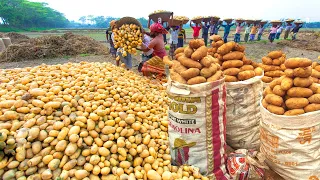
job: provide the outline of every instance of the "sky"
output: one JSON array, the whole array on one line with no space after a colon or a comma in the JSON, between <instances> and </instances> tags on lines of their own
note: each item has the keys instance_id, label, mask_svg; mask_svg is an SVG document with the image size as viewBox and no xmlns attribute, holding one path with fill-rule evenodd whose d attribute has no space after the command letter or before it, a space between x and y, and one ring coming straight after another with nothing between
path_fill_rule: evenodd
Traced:
<instances>
[{"instance_id":1,"label":"sky","mask_svg":"<svg viewBox=\"0 0 320 180\"><path fill-rule=\"evenodd\" d=\"M240 0L171 0L160 0L156 1L152 0L30 0L28 1L40 2L44 2L48 3L50 7L66 15L67 19L78 21L81 16L91 15L98 16L105 16L120 17L129 16L137 18L142 17L147 18L149 14L156 10L166 10L174 12L174 15L186 16L190 18L197 16L218 16L222 18L245 18L271 20L276 20L282 18L287 18L300 19L304 21L320 21L320 14L319 10L320 4L320 0ZM199 5L194 5L196 1Z\"/></svg>"}]
</instances>

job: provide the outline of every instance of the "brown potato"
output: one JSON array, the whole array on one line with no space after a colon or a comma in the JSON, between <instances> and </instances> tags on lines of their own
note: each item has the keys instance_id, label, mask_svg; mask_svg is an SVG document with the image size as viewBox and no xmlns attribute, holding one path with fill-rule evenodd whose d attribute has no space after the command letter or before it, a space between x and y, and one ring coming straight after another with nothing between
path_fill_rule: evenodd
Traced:
<instances>
[{"instance_id":1,"label":"brown potato","mask_svg":"<svg viewBox=\"0 0 320 180\"><path fill-rule=\"evenodd\" d=\"M265 73L266 72L272 71L281 70L281 67L277 66L269 65L259 64L262 69L264 69Z\"/></svg>"},{"instance_id":2,"label":"brown potato","mask_svg":"<svg viewBox=\"0 0 320 180\"><path fill-rule=\"evenodd\" d=\"M212 63L216 62L215 61L215 57L214 59L211 55L208 55L206 56L200 60L200 63L205 67L210 67Z\"/></svg>"},{"instance_id":3,"label":"brown potato","mask_svg":"<svg viewBox=\"0 0 320 180\"><path fill-rule=\"evenodd\" d=\"M309 103L308 99L304 98L290 98L286 100L285 103L288 109L301 109L308 105Z\"/></svg>"},{"instance_id":4,"label":"brown potato","mask_svg":"<svg viewBox=\"0 0 320 180\"><path fill-rule=\"evenodd\" d=\"M184 53L179 53L175 55L175 59L177 59L182 56L186 56L185 55Z\"/></svg>"},{"instance_id":5,"label":"brown potato","mask_svg":"<svg viewBox=\"0 0 320 180\"><path fill-rule=\"evenodd\" d=\"M209 78L210 77L217 72L218 68L218 67L217 65L213 63L209 68L202 68L200 72L200 75L206 78Z\"/></svg>"},{"instance_id":6,"label":"brown potato","mask_svg":"<svg viewBox=\"0 0 320 180\"><path fill-rule=\"evenodd\" d=\"M201 69L202 67L202 65L198 62L186 57L182 57L184 58L179 58L180 63L184 66L188 68L196 68Z\"/></svg>"},{"instance_id":7,"label":"brown potato","mask_svg":"<svg viewBox=\"0 0 320 180\"><path fill-rule=\"evenodd\" d=\"M254 69L254 71L257 77L258 76L262 76L263 74L263 69L259 67L258 67Z\"/></svg>"},{"instance_id":8,"label":"brown potato","mask_svg":"<svg viewBox=\"0 0 320 180\"><path fill-rule=\"evenodd\" d=\"M199 75L200 71L198 68L191 68L187 69L187 70L180 73L180 74L184 79L188 80Z\"/></svg>"},{"instance_id":9,"label":"brown potato","mask_svg":"<svg viewBox=\"0 0 320 180\"><path fill-rule=\"evenodd\" d=\"M283 101L282 97L279 96L274 94L269 94L265 96L265 99L267 103L280 107L283 105Z\"/></svg>"},{"instance_id":10,"label":"brown potato","mask_svg":"<svg viewBox=\"0 0 320 180\"><path fill-rule=\"evenodd\" d=\"M271 77L279 77L285 75L283 71L279 70L275 70L277 71L271 71L265 72L265 75Z\"/></svg>"},{"instance_id":11,"label":"brown potato","mask_svg":"<svg viewBox=\"0 0 320 180\"><path fill-rule=\"evenodd\" d=\"M221 62L223 60L222 56L220 54L216 53L215 52L214 57L220 60Z\"/></svg>"},{"instance_id":12,"label":"brown potato","mask_svg":"<svg viewBox=\"0 0 320 180\"><path fill-rule=\"evenodd\" d=\"M205 45L203 39L192 39L191 41L190 39L189 46L190 48L194 49L198 49L200 47Z\"/></svg>"},{"instance_id":13,"label":"brown potato","mask_svg":"<svg viewBox=\"0 0 320 180\"><path fill-rule=\"evenodd\" d=\"M236 51L243 52L245 51L245 46L243 45L241 45L237 43L236 44L234 47L235 52Z\"/></svg>"},{"instance_id":14,"label":"brown potato","mask_svg":"<svg viewBox=\"0 0 320 180\"><path fill-rule=\"evenodd\" d=\"M275 114L279 115L283 115L285 111L283 107L275 106L271 104L270 103L267 107L267 110L272 113Z\"/></svg>"},{"instance_id":15,"label":"brown potato","mask_svg":"<svg viewBox=\"0 0 320 180\"><path fill-rule=\"evenodd\" d=\"M269 94L274 94L271 88L269 86L265 88L263 92L263 97L264 97Z\"/></svg>"},{"instance_id":16,"label":"brown potato","mask_svg":"<svg viewBox=\"0 0 320 180\"><path fill-rule=\"evenodd\" d=\"M286 76L292 78L295 76L293 75L294 73L293 69L287 69L284 71Z\"/></svg>"},{"instance_id":17,"label":"brown potato","mask_svg":"<svg viewBox=\"0 0 320 180\"><path fill-rule=\"evenodd\" d=\"M272 59L276 59L281 57L283 53L283 52L279 50L280 51L273 51L269 52L267 56Z\"/></svg>"},{"instance_id":18,"label":"brown potato","mask_svg":"<svg viewBox=\"0 0 320 180\"><path fill-rule=\"evenodd\" d=\"M313 95L313 93L311 89L299 87L294 87L290 88L287 92L287 95L291 97L302 97L307 98Z\"/></svg>"},{"instance_id":19,"label":"brown potato","mask_svg":"<svg viewBox=\"0 0 320 180\"><path fill-rule=\"evenodd\" d=\"M272 65L280 66L282 64L280 60L281 59L273 59L272 61Z\"/></svg>"},{"instance_id":20,"label":"brown potato","mask_svg":"<svg viewBox=\"0 0 320 180\"><path fill-rule=\"evenodd\" d=\"M223 56L224 55L228 53L235 47L236 43L232 41L231 41L229 42L228 42L220 46L217 50L218 53ZM219 41L216 43L217 44Z\"/></svg>"},{"instance_id":21,"label":"brown potato","mask_svg":"<svg viewBox=\"0 0 320 180\"><path fill-rule=\"evenodd\" d=\"M282 97L285 96L286 92L287 91L282 90L280 85L276 85L273 89L273 94L275 94Z\"/></svg>"},{"instance_id":22,"label":"brown potato","mask_svg":"<svg viewBox=\"0 0 320 180\"><path fill-rule=\"evenodd\" d=\"M188 46L184 49L184 55L189 58L191 57L194 51L193 50L193 49Z\"/></svg>"},{"instance_id":23,"label":"brown potato","mask_svg":"<svg viewBox=\"0 0 320 180\"><path fill-rule=\"evenodd\" d=\"M223 56L223 60L241 60L243 58L244 54L244 53L236 51L232 52L231 52Z\"/></svg>"},{"instance_id":24,"label":"brown potato","mask_svg":"<svg viewBox=\"0 0 320 180\"><path fill-rule=\"evenodd\" d=\"M187 70L187 68L183 66L180 62L176 61L175 61L172 67L172 69L176 72L180 74L181 73L186 70Z\"/></svg>"},{"instance_id":25,"label":"brown potato","mask_svg":"<svg viewBox=\"0 0 320 180\"><path fill-rule=\"evenodd\" d=\"M299 68L307 67L312 65L312 61L310 59L304 58L290 58L286 60L284 64L285 64L286 68L292 68L290 69Z\"/></svg>"},{"instance_id":26,"label":"brown potato","mask_svg":"<svg viewBox=\"0 0 320 180\"><path fill-rule=\"evenodd\" d=\"M240 71L250 70L254 70L254 67L251 65L243 65L240 69Z\"/></svg>"},{"instance_id":27,"label":"brown potato","mask_svg":"<svg viewBox=\"0 0 320 180\"><path fill-rule=\"evenodd\" d=\"M164 56L163 58L163 62L170 67L172 67L174 63L175 62L172 62L171 58L168 56Z\"/></svg>"},{"instance_id":28,"label":"brown potato","mask_svg":"<svg viewBox=\"0 0 320 180\"><path fill-rule=\"evenodd\" d=\"M224 41L222 40L218 40L220 41L217 41L215 45L217 45L214 47L218 48L221 47L224 43Z\"/></svg>"},{"instance_id":29,"label":"brown potato","mask_svg":"<svg viewBox=\"0 0 320 180\"><path fill-rule=\"evenodd\" d=\"M281 77L276 79L272 81L269 85L272 90L276 85L281 85L282 80L286 77L284 76Z\"/></svg>"},{"instance_id":30,"label":"brown potato","mask_svg":"<svg viewBox=\"0 0 320 180\"><path fill-rule=\"evenodd\" d=\"M313 68L319 72L320 72L320 65L318 65Z\"/></svg>"},{"instance_id":31,"label":"brown potato","mask_svg":"<svg viewBox=\"0 0 320 180\"><path fill-rule=\"evenodd\" d=\"M222 40L220 36L218 35L213 35L209 37L211 41L212 40L215 42L220 41L218 40Z\"/></svg>"},{"instance_id":32,"label":"brown potato","mask_svg":"<svg viewBox=\"0 0 320 180\"><path fill-rule=\"evenodd\" d=\"M207 82L213 82L219 80L222 76L223 75L221 70L218 71L213 75L207 79Z\"/></svg>"},{"instance_id":33,"label":"brown potato","mask_svg":"<svg viewBox=\"0 0 320 180\"><path fill-rule=\"evenodd\" d=\"M265 100L264 98L262 101L262 106L267 109L268 104L269 105Z\"/></svg>"},{"instance_id":34,"label":"brown potato","mask_svg":"<svg viewBox=\"0 0 320 180\"><path fill-rule=\"evenodd\" d=\"M228 68L230 69L226 69L223 71L225 75L233 76L237 76L240 71L240 69L238 68Z\"/></svg>"},{"instance_id":35,"label":"brown potato","mask_svg":"<svg viewBox=\"0 0 320 180\"><path fill-rule=\"evenodd\" d=\"M246 80L254 77L255 76L255 72L252 70L245 70L247 71L243 71L238 74L238 79L241 80Z\"/></svg>"},{"instance_id":36,"label":"brown potato","mask_svg":"<svg viewBox=\"0 0 320 180\"><path fill-rule=\"evenodd\" d=\"M187 81L187 84L192 85L196 84L200 84L206 82L206 78L205 78L201 76L197 76L193 78L192 78Z\"/></svg>"},{"instance_id":37,"label":"brown potato","mask_svg":"<svg viewBox=\"0 0 320 180\"><path fill-rule=\"evenodd\" d=\"M313 95L308 98L308 99L310 103L320 104L320 94L315 94Z\"/></svg>"},{"instance_id":38,"label":"brown potato","mask_svg":"<svg viewBox=\"0 0 320 180\"><path fill-rule=\"evenodd\" d=\"M238 81L237 77L233 76L225 75L225 82L237 82Z\"/></svg>"},{"instance_id":39,"label":"brown potato","mask_svg":"<svg viewBox=\"0 0 320 180\"><path fill-rule=\"evenodd\" d=\"M273 78L272 77L264 76L260 79L264 82L267 83L268 83L272 82Z\"/></svg>"},{"instance_id":40,"label":"brown potato","mask_svg":"<svg viewBox=\"0 0 320 180\"><path fill-rule=\"evenodd\" d=\"M243 66L243 62L240 60L227 60L229 61L224 61L222 64L222 68L224 69L233 68L237 68Z\"/></svg>"},{"instance_id":41,"label":"brown potato","mask_svg":"<svg viewBox=\"0 0 320 180\"><path fill-rule=\"evenodd\" d=\"M246 57L245 55L242 59L244 65L252 65L250 64L254 65L252 64L256 63L251 60L246 58Z\"/></svg>"},{"instance_id":42,"label":"brown potato","mask_svg":"<svg viewBox=\"0 0 320 180\"><path fill-rule=\"evenodd\" d=\"M320 104L311 104L307 105L304 109L306 113L308 112L319 111L320 109Z\"/></svg>"},{"instance_id":43,"label":"brown potato","mask_svg":"<svg viewBox=\"0 0 320 180\"><path fill-rule=\"evenodd\" d=\"M262 63L266 65L272 65L273 64L273 60L269 57L265 57L267 56L263 57L262 58Z\"/></svg>"},{"instance_id":44,"label":"brown potato","mask_svg":"<svg viewBox=\"0 0 320 180\"><path fill-rule=\"evenodd\" d=\"M286 77L282 79L281 84L281 89L284 91L286 91L293 87L293 80L291 78L287 77Z\"/></svg>"},{"instance_id":45,"label":"brown potato","mask_svg":"<svg viewBox=\"0 0 320 180\"><path fill-rule=\"evenodd\" d=\"M294 77L294 86L301 87L308 87L313 83L313 79L311 77L305 78L296 77L295 79Z\"/></svg>"},{"instance_id":46,"label":"brown potato","mask_svg":"<svg viewBox=\"0 0 320 180\"><path fill-rule=\"evenodd\" d=\"M306 78L312 75L312 70L311 66L308 67L296 68L293 70L293 74L295 77L299 77Z\"/></svg>"},{"instance_id":47,"label":"brown potato","mask_svg":"<svg viewBox=\"0 0 320 180\"><path fill-rule=\"evenodd\" d=\"M308 88L312 90L314 94L318 94L318 91L320 87L320 85L315 84L317 83L313 83L309 86L310 87Z\"/></svg>"},{"instance_id":48,"label":"brown potato","mask_svg":"<svg viewBox=\"0 0 320 180\"><path fill-rule=\"evenodd\" d=\"M182 76L174 71L170 71L170 78L174 81L176 81L183 84L186 84L187 82Z\"/></svg>"},{"instance_id":49,"label":"brown potato","mask_svg":"<svg viewBox=\"0 0 320 180\"><path fill-rule=\"evenodd\" d=\"M314 69L312 69L312 72L311 76L313 77L320 78L320 72Z\"/></svg>"},{"instance_id":50,"label":"brown potato","mask_svg":"<svg viewBox=\"0 0 320 180\"><path fill-rule=\"evenodd\" d=\"M280 67L282 71L285 71L286 69L285 65L283 64L281 64Z\"/></svg>"},{"instance_id":51,"label":"brown potato","mask_svg":"<svg viewBox=\"0 0 320 180\"><path fill-rule=\"evenodd\" d=\"M191 59L192 59L196 61L198 61L205 57L206 55L207 57L207 54L208 50L206 46L203 46L199 47L193 54L192 52Z\"/></svg>"},{"instance_id":52,"label":"brown potato","mask_svg":"<svg viewBox=\"0 0 320 180\"><path fill-rule=\"evenodd\" d=\"M260 63L254 62L252 62L251 65L255 68L260 67L262 69L259 64ZM246 65L247 65L245 62L243 63ZM248 65L250 65L249 63ZM244 61L244 60L243 59L243 61Z\"/></svg>"},{"instance_id":53,"label":"brown potato","mask_svg":"<svg viewBox=\"0 0 320 180\"><path fill-rule=\"evenodd\" d=\"M283 63L284 65L285 59L286 61L286 56L284 55L282 55L279 59L282 65ZM285 65L284 66L285 68Z\"/></svg>"},{"instance_id":54,"label":"brown potato","mask_svg":"<svg viewBox=\"0 0 320 180\"><path fill-rule=\"evenodd\" d=\"M174 55L181 53L185 52L184 51L184 47L180 47L178 48L174 51Z\"/></svg>"},{"instance_id":55,"label":"brown potato","mask_svg":"<svg viewBox=\"0 0 320 180\"><path fill-rule=\"evenodd\" d=\"M289 110L284 113L284 115L289 116L293 116L300 115L305 113L304 109L291 109L293 110Z\"/></svg>"},{"instance_id":56,"label":"brown potato","mask_svg":"<svg viewBox=\"0 0 320 180\"><path fill-rule=\"evenodd\" d=\"M314 77L311 77L313 82L315 83L319 83L319 79Z\"/></svg>"}]
</instances>

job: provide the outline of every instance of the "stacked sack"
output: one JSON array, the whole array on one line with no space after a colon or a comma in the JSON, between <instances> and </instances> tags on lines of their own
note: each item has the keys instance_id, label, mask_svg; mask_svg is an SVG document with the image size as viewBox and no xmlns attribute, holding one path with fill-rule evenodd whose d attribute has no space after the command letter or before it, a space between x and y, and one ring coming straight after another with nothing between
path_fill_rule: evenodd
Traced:
<instances>
[{"instance_id":1,"label":"stacked sack","mask_svg":"<svg viewBox=\"0 0 320 180\"><path fill-rule=\"evenodd\" d=\"M313 62L312 65L312 72L311 76L313 80L314 83L320 83L320 79L319 81L320 75L320 66L318 62Z\"/></svg>"},{"instance_id":2,"label":"stacked sack","mask_svg":"<svg viewBox=\"0 0 320 180\"><path fill-rule=\"evenodd\" d=\"M312 74L312 61L308 59L304 58L289 58L285 63L286 70L284 71L285 75L271 82L269 86L264 90L264 98L262 102L263 107L272 113L279 115L285 115L290 116L303 114L309 112L320 110L320 91L319 86L313 83Z\"/></svg>"},{"instance_id":3,"label":"stacked sack","mask_svg":"<svg viewBox=\"0 0 320 180\"><path fill-rule=\"evenodd\" d=\"M286 59L286 55L281 51L271 51L268 55L262 58L262 64L260 64L260 67L263 68L265 73L263 78L262 79L263 82L266 83L270 83L271 81L276 79L284 75L284 70L286 69L284 65L284 63Z\"/></svg>"}]
</instances>

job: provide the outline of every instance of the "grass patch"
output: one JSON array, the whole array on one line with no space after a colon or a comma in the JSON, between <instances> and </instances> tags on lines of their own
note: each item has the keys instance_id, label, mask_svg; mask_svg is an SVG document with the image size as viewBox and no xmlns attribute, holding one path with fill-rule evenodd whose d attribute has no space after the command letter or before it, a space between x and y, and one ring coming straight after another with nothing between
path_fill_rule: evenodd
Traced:
<instances>
[{"instance_id":1,"label":"grass patch","mask_svg":"<svg viewBox=\"0 0 320 180\"><path fill-rule=\"evenodd\" d=\"M70 59L72 57L70 56L63 56L64 59Z\"/></svg>"},{"instance_id":2,"label":"grass patch","mask_svg":"<svg viewBox=\"0 0 320 180\"><path fill-rule=\"evenodd\" d=\"M90 54L81 54L78 56L83 57L90 56Z\"/></svg>"}]
</instances>

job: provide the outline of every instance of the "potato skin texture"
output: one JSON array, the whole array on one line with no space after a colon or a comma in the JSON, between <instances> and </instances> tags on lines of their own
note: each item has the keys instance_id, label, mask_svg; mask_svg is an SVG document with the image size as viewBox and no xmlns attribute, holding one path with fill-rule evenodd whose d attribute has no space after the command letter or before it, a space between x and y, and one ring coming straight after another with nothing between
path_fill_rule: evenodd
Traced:
<instances>
[{"instance_id":1,"label":"potato skin texture","mask_svg":"<svg viewBox=\"0 0 320 180\"><path fill-rule=\"evenodd\" d=\"M209 68L202 68L200 72L200 75L206 78L208 78L215 74L217 72L218 68L218 67L217 65L213 63Z\"/></svg>"},{"instance_id":2,"label":"potato skin texture","mask_svg":"<svg viewBox=\"0 0 320 180\"><path fill-rule=\"evenodd\" d=\"M305 78L296 77L295 79L294 77L294 86L301 87L308 87L313 83L313 79L311 77Z\"/></svg>"},{"instance_id":3,"label":"potato skin texture","mask_svg":"<svg viewBox=\"0 0 320 180\"><path fill-rule=\"evenodd\" d=\"M312 69L310 65L309 67L301 68L295 68L293 71L293 76L296 77L300 77L304 78L308 77L312 75Z\"/></svg>"},{"instance_id":4,"label":"potato skin texture","mask_svg":"<svg viewBox=\"0 0 320 180\"><path fill-rule=\"evenodd\" d=\"M230 68L226 69L223 71L225 75L234 76L239 75L237 74L241 71L240 70L239 68Z\"/></svg>"},{"instance_id":5,"label":"potato skin texture","mask_svg":"<svg viewBox=\"0 0 320 180\"><path fill-rule=\"evenodd\" d=\"M318 91L319 90L320 92L320 86L314 83L313 83L309 86L309 90L310 88L312 90L314 94L319 94Z\"/></svg>"},{"instance_id":6,"label":"potato skin texture","mask_svg":"<svg viewBox=\"0 0 320 180\"><path fill-rule=\"evenodd\" d=\"M196 61L198 61L202 59L203 57L207 56L207 54L208 50L206 46L203 46L199 47L196 51L192 53L191 58L192 59Z\"/></svg>"},{"instance_id":7,"label":"potato skin texture","mask_svg":"<svg viewBox=\"0 0 320 180\"><path fill-rule=\"evenodd\" d=\"M307 67L312 65L312 61L310 59L304 58L290 58L286 60L284 64L285 64L286 68L290 68L292 69L302 67Z\"/></svg>"},{"instance_id":8,"label":"potato skin texture","mask_svg":"<svg viewBox=\"0 0 320 180\"><path fill-rule=\"evenodd\" d=\"M305 112L307 113L308 112L319 111L320 109L320 104L310 104L305 107L304 108Z\"/></svg>"},{"instance_id":9,"label":"potato skin texture","mask_svg":"<svg viewBox=\"0 0 320 180\"><path fill-rule=\"evenodd\" d=\"M223 60L242 60L242 59L244 55L244 53L236 51L232 52L231 52L223 56Z\"/></svg>"},{"instance_id":10,"label":"potato skin texture","mask_svg":"<svg viewBox=\"0 0 320 180\"><path fill-rule=\"evenodd\" d=\"M206 56L200 60L200 63L205 67L210 67L212 63L216 62L215 61L215 57L214 59L211 55L208 55Z\"/></svg>"},{"instance_id":11,"label":"potato skin texture","mask_svg":"<svg viewBox=\"0 0 320 180\"><path fill-rule=\"evenodd\" d=\"M202 67L202 65L200 63L189 58L182 58L178 60L180 61L180 63L184 66L188 68L196 68L201 69Z\"/></svg>"},{"instance_id":12,"label":"potato skin texture","mask_svg":"<svg viewBox=\"0 0 320 180\"><path fill-rule=\"evenodd\" d=\"M179 74L173 71L170 71L170 78L174 81L176 81L183 84L187 84L187 81Z\"/></svg>"},{"instance_id":13,"label":"potato skin texture","mask_svg":"<svg viewBox=\"0 0 320 180\"><path fill-rule=\"evenodd\" d=\"M184 51L184 47L180 47L178 48L174 51L174 55L176 55L180 53L183 53Z\"/></svg>"},{"instance_id":14,"label":"potato skin texture","mask_svg":"<svg viewBox=\"0 0 320 180\"><path fill-rule=\"evenodd\" d=\"M272 90L273 94L283 97L284 96L285 96L286 93L287 92L281 89L281 85L277 85L273 88L273 92Z\"/></svg>"},{"instance_id":15,"label":"potato skin texture","mask_svg":"<svg viewBox=\"0 0 320 180\"><path fill-rule=\"evenodd\" d=\"M262 63L266 65L272 65L273 64L273 60L269 57L265 57L267 56L263 57L262 58Z\"/></svg>"},{"instance_id":16,"label":"potato skin texture","mask_svg":"<svg viewBox=\"0 0 320 180\"><path fill-rule=\"evenodd\" d=\"M254 70L255 68L251 65L243 65L240 69L240 71L250 70Z\"/></svg>"},{"instance_id":17,"label":"potato skin texture","mask_svg":"<svg viewBox=\"0 0 320 180\"><path fill-rule=\"evenodd\" d=\"M282 64L280 60L281 59L273 59L272 62L273 60L272 65L280 66Z\"/></svg>"},{"instance_id":18,"label":"potato skin texture","mask_svg":"<svg viewBox=\"0 0 320 180\"><path fill-rule=\"evenodd\" d=\"M175 54L175 59L177 59L182 56L186 56L185 55L182 51L182 53Z\"/></svg>"},{"instance_id":19,"label":"potato skin texture","mask_svg":"<svg viewBox=\"0 0 320 180\"><path fill-rule=\"evenodd\" d=\"M265 100L264 98L262 101L262 106L267 109L268 104L269 105Z\"/></svg>"},{"instance_id":20,"label":"potato skin texture","mask_svg":"<svg viewBox=\"0 0 320 180\"><path fill-rule=\"evenodd\" d=\"M217 50L217 52L223 56L224 55L228 53L235 47L236 43L232 41L231 41L229 42L228 42L220 46Z\"/></svg>"},{"instance_id":21,"label":"potato skin texture","mask_svg":"<svg viewBox=\"0 0 320 180\"><path fill-rule=\"evenodd\" d=\"M280 70L275 70L277 71L271 71L265 72L265 75L271 77L279 77L284 75L284 72Z\"/></svg>"},{"instance_id":22,"label":"potato skin texture","mask_svg":"<svg viewBox=\"0 0 320 180\"><path fill-rule=\"evenodd\" d=\"M305 113L304 109L291 109L293 110L289 110L284 113L284 115L289 116L293 116L300 115Z\"/></svg>"},{"instance_id":23,"label":"potato skin texture","mask_svg":"<svg viewBox=\"0 0 320 180\"><path fill-rule=\"evenodd\" d=\"M189 47L194 49L198 49L200 47L205 45L203 40L201 39L192 39L189 43Z\"/></svg>"},{"instance_id":24,"label":"potato skin texture","mask_svg":"<svg viewBox=\"0 0 320 180\"><path fill-rule=\"evenodd\" d=\"M243 66L243 62L240 60L227 60L229 61L224 61L222 64L222 68L224 69L233 68L237 68Z\"/></svg>"},{"instance_id":25,"label":"potato skin texture","mask_svg":"<svg viewBox=\"0 0 320 180\"><path fill-rule=\"evenodd\" d=\"M252 60L246 58L246 57L245 55L242 59L244 65L251 65L251 64L253 65L257 62L253 62Z\"/></svg>"},{"instance_id":26,"label":"potato skin texture","mask_svg":"<svg viewBox=\"0 0 320 180\"><path fill-rule=\"evenodd\" d=\"M307 106L309 103L308 99L304 98L290 98L286 100L285 103L288 109L301 109Z\"/></svg>"},{"instance_id":27,"label":"potato skin texture","mask_svg":"<svg viewBox=\"0 0 320 180\"><path fill-rule=\"evenodd\" d=\"M282 71L285 71L286 69L285 65L283 64L281 64L280 67Z\"/></svg>"},{"instance_id":28,"label":"potato skin texture","mask_svg":"<svg viewBox=\"0 0 320 180\"><path fill-rule=\"evenodd\" d=\"M265 99L268 104L270 104L280 107L283 105L283 101L282 97L279 96L274 94L269 94L267 95L266 95Z\"/></svg>"},{"instance_id":29,"label":"potato skin texture","mask_svg":"<svg viewBox=\"0 0 320 180\"><path fill-rule=\"evenodd\" d=\"M208 78L207 77L207 82L213 82L219 80L223 74L221 70L218 70L215 74Z\"/></svg>"},{"instance_id":30,"label":"potato skin texture","mask_svg":"<svg viewBox=\"0 0 320 180\"><path fill-rule=\"evenodd\" d=\"M272 90L276 85L281 85L281 83L284 78L284 76L281 77L276 79L272 81L269 85Z\"/></svg>"},{"instance_id":31,"label":"potato skin texture","mask_svg":"<svg viewBox=\"0 0 320 180\"><path fill-rule=\"evenodd\" d=\"M315 94L313 95L308 98L308 99L310 103L320 104L320 94Z\"/></svg>"},{"instance_id":32,"label":"potato skin texture","mask_svg":"<svg viewBox=\"0 0 320 180\"><path fill-rule=\"evenodd\" d=\"M272 51L268 53L267 57L271 58L272 59L276 59L281 57L283 53L282 51Z\"/></svg>"},{"instance_id":33,"label":"potato skin texture","mask_svg":"<svg viewBox=\"0 0 320 180\"><path fill-rule=\"evenodd\" d=\"M265 83L269 83L272 82L273 78L272 77L264 76L263 76L261 80Z\"/></svg>"},{"instance_id":34,"label":"potato skin texture","mask_svg":"<svg viewBox=\"0 0 320 180\"><path fill-rule=\"evenodd\" d=\"M272 89L271 89L269 86L265 88L263 92L263 97L264 97L269 94L274 94Z\"/></svg>"},{"instance_id":35,"label":"potato skin texture","mask_svg":"<svg viewBox=\"0 0 320 180\"><path fill-rule=\"evenodd\" d=\"M287 95L291 97L296 97L307 98L313 95L313 91L312 90L308 88L297 87L293 87L291 88L287 91Z\"/></svg>"},{"instance_id":36,"label":"potato skin texture","mask_svg":"<svg viewBox=\"0 0 320 180\"><path fill-rule=\"evenodd\" d=\"M257 77L258 76L262 76L263 74L263 69L259 67L258 67L254 69L254 71Z\"/></svg>"},{"instance_id":37,"label":"potato skin texture","mask_svg":"<svg viewBox=\"0 0 320 180\"><path fill-rule=\"evenodd\" d=\"M185 79L188 80L199 75L200 71L198 68L190 68L185 71L179 74Z\"/></svg>"},{"instance_id":38,"label":"potato skin texture","mask_svg":"<svg viewBox=\"0 0 320 180\"><path fill-rule=\"evenodd\" d=\"M293 87L293 80L291 78L287 77L286 77L282 79L281 84L281 89L285 91L286 91Z\"/></svg>"},{"instance_id":39,"label":"potato skin texture","mask_svg":"<svg viewBox=\"0 0 320 180\"><path fill-rule=\"evenodd\" d=\"M287 77L293 78L294 76L294 70L292 69L286 69L284 72Z\"/></svg>"},{"instance_id":40,"label":"potato skin texture","mask_svg":"<svg viewBox=\"0 0 320 180\"><path fill-rule=\"evenodd\" d=\"M255 76L255 72L252 70L245 70L247 71L243 71L238 74L238 79L241 80L246 80L254 77Z\"/></svg>"},{"instance_id":41,"label":"potato skin texture","mask_svg":"<svg viewBox=\"0 0 320 180\"><path fill-rule=\"evenodd\" d=\"M320 72L314 69L312 69L312 73L311 76L316 78L320 78Z\"/></svg>"},{"instance_id":42,"label":"potato skin texture","mask_svg":"<svg viewBox=\"0 0 320 180\"><path fill-rule=\"evenodd\" d=\"M206 78L205 78L201 76L197 76L193 78L192 78L187 81L187 84L191 85L198 84L206 82Z\"/></svg>"},{"instance_id":43,"label":"potato skin texture","mask_svg":"<svg viewBox=\"0 0 320 180\"><path fill-rule=\"evenodd\" d=\"M320 65L316 65L313 69L314 69L319 72L320 72Z\"/></svg>"},{"instance_id":44,"label":"potato skin texture","mask_svg":"<svg viewBox=\"0 0 320 180\"><path fill-rule=\"evenodd\" d=\"M245 51L245 46L238 44L237 43L234 47L235 52L236 51L243 52Z\"/></svg>"},{"instance_id":45,"label":"potato skin texture","mask_svg":"<svg viewBox=\"0 0 320 180\"><path fill-rule=\"evenodd\" d=\"M177 61L178 62L174 62L173 66L172 64L172 69L176 72L180 74L181 73L186 70L188 69L182 65L181 64L181 63Z\"/></svg>"},{"instance_id":46,"label":"potato skin texture","mask_svg":"<svg viewBox=\"0 0 320 180\"><path fill-rule=\"evenodd\" d=\"M259 64L259 66L263 69L264 69L265 72L273 71L282 70L281 67L277 66L269 65Z\"/></svg>"},{"instance_id":47,"label":"potato skin texture","mask_svg":"<svg viewBox=\"0 0 320 180\"><path fill-rule=\"evenodd\" d=\"M233 76L225 75L225 82L237 82L238 81L237 77Z\"/></svg>"},{"instance_id":48,"label":"potato skin texture","mask_svg":"<svg viewBox=\"0 0 320 180\"><path fill-rule=\"evenodd\" d=\"M283 107L275 106L271 104L270 103L267 107L267 110L272 113L275 114L279 115L283 115L285 111Z\"/></svg>"},{"instance_id":49,"label":"potato skin texture","mask_svg":"<svg viewBox=\"0 0 320 180\"><path fill-rule=\"evenodd\" d=\"M184 50L184 53L186 57L190 58L192 55L194 51L193 50L191 47L187 46Z\"/></svg>"}]
</instances>

